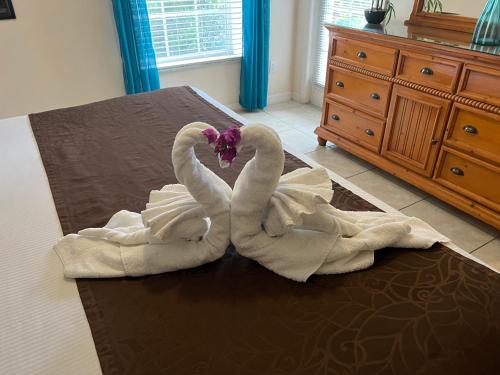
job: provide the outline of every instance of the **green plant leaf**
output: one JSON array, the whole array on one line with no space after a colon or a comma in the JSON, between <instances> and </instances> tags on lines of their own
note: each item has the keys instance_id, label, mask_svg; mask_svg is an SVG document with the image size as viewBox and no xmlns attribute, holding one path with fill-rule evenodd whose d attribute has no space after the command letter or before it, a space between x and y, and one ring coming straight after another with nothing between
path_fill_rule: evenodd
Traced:
<instances>
[{"instance_id":1,"label":"green plant leaf","mask_svg":"<svg viewBox=\"0 0 500 375\"><path fill-rule=\"evenodd\" d=\"M384 19L386 22L386 24L390 22L390 21L395 15L395 10L394 6L391 1L388 1L387 4L386 14Z\"/></svg>"}]
</instances>

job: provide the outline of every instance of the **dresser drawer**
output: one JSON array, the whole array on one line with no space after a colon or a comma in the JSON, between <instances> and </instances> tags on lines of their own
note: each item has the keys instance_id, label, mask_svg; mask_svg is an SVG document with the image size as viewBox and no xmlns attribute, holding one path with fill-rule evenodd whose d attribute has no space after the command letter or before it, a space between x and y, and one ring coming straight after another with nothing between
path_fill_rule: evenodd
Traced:
<instances>
[{"instance_id":1,"label":"dresser drawer","mask_svg":"<svg viewBox=\"0 0 500 375\"><path fill-rule=\"evenodd\" d=\"M399 61L396 77L440 90L452 93L454 92L458 81L462 63L450 60L442 59L430 56L401 51Z\"/></svg>"},{"instance_id":2,"label":"dresser drawer","mask_svg":"<svg viewBox=\"0 0 500 375\"><path fill-rule=\"evenodd\" d=\"M469 156L454 150L447 147L443 147L441 152L439 164L434 178L441 184L482 204L495 210L500 211L500 168Z\"/></svg>"},{"instance_id":3,"label":"dresser drawer","mask_svg":"<svg viewBox=\"0 0 500 375\"><path fill-rule=\"evenodd\" d=\"M335 59L372 71L393 76L397 61L398 50L396 49L341 38L337 38L334 42L333 52Z\"/></svg>"},{"instance_id":4,"label":"dresser drawer","mask_svg":"<svg viewBox=\"0 0 500 375\"><path fill-rule=\"evenodd\" d=\"M496 70L478 66L470 65L465 65L459 86L458 94L467 97L495 105L500 106L500 70Z\"/></svg>"},{"instance_id":5,"label":"dresser drawer","mask_svg":"<svg viewBox=\"0 0 500 375\"><path fill-rule=\"evenodd\" d=\"M324 121L324 127L329 130L370 150L377 153L379 152L383 134L385 121L372 117L360 111L332 101L326 101L325 104L326 107L325 112L326 117Z\"/></svg>"},{"instance_id":6,"label":"dresser drawer","mask_svg":"<svg viewBox=\"0 0 500 375\"><path fill-rule=\"evenodd\" d=\"M454 103L448 124L445 139L445 144L459 148L471 154L475 154L481 157L500 164L500 116L463 105L458 103Z\"/></svg>"},{"instance_id":7,"label":"dresser drawer","mask_svg":"<svg viewBox=\"0 0 500 375\"><path fill-rule=\"evenodd\" d=\"M339 68L335 67L330 69L327 95L331 98L374 115L377 116L385 117L388 105L392 83L384 81Z\"/></svg>"}]
</instances>

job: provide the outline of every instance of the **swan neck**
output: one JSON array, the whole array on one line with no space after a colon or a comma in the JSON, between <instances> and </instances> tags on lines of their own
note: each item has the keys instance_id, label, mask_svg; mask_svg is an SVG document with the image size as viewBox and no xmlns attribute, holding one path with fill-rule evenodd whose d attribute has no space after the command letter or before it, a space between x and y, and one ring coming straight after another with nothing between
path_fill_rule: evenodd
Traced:
<instances>
[{"instance_id":1,"label":"swan neck","mask_svg":"<svg viewBox=\"0 0 500 375\"><path fill-rule=\"evenodd\" d=\"M237 245L247 241L251 242L252 237L262 232L262 224L264 213L279 182L284 166L284 153L278 135L272 130L262 125L251 125L242 129L242 146L250 146L255 148L255 155L245 166L235 184L231 206L231 225L237 229L231 231L233 240Z\"/></svg>"},{"instance_id":2,"label":"swan neck","mask_svg":"<svg viewBox=\"0 0 500 375\"><path fill-rule=\"evenodd\" d=\"M244 147L249 146L255 149L254 161L255 167L259 170L268 170L273 172L273 176L279 179L283 171L284 163L284 154L280 140L277 134L273 130L261 125L245 127L242 132L242 146Z\"/></svg>"},{"instance_id":3,"label":"swan neck","mask_svg":"<svg viewBox=\"0 0 500 375\"><path fill-rule=\"evenodd\" d=\"M210 127L208 124L198 123L202 125L181 130L176 137L172 151L172 161L176 177L180 183L184 185L189 192L202 206L209 217L225 210L229 210L228 196L230 196L230 189L227 184L201 163L196 157L194 147L198 144L202 143L207 144L207 137L201 132Z\"/></svg>"}]
</instances>

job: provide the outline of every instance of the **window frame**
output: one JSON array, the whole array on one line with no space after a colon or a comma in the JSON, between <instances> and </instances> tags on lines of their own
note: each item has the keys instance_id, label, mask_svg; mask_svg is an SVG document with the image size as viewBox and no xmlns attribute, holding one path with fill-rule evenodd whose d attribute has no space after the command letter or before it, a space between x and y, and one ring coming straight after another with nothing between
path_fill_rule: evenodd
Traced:
<instances>
[{"instance_id":1,"label":"window frame","mask_svg":"<svg viewBox=\"0 0 500 375\"><path fill-rule=\"evenodd\" d=\"M156 62L158 70L171 70L190 66L229 61L241 60L242 56L242 40L238 43L231 45L236 47L237 52L232 54L226 53L229 49L222 49L211 51L188 53L177 56L168 61L168 58L156 57ZM183 17L191 17L196 18L196 36L194 39L198 44L198 50L200 49L199 44L202 37L200 33L198 16L209 15L216 13L223 14L230 18L229 23L234 16L229 10L231 6L231 0L228 0L227 7L220 9L201 9L185 10L170 12L166 12L164 3L161 4L162 11L157 13L153 13L148 10L149 21L158 20L164 21L162 30L166 47L168 51L168 38L166 22L170 19L173 20ZM243 35L243 31L235 32L235 26L227 28L228 35L226 40L232 41L235 35L241 34L241 39ZM240 13L239 25L242 27L242 9ZM195 8L200 5L204 4L193 4ZM159 3L163 0L157 0Z\"/></svg>"}]
</instances>

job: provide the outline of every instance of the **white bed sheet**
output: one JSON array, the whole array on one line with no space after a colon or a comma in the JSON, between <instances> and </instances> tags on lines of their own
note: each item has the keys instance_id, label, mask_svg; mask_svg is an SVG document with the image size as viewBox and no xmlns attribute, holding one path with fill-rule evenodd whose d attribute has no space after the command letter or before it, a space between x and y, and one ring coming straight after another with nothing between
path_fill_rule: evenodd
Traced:
<instances>
[{"instance_id":1,"label":"white bed sheet","mask_svg":"<svg viewBox=\"0 0 500 375\"><path fill-rule=\"evenodd\" d=\"M51 248L62 233L46 175L27 115L0 121L0 315L0 374L80 374L84 375L102 374L89 327L74 280L63 279L61 262Z\"/></svg>"},{"instance_id":2,"label":"white bed sheet","mask_svg":"<svg viewBox=\"0 0 500 375\"><path fill-rule=\"evenodd\" d=\"M74 280L63 279L60 261L52 250L53 245L62 233L45 171L27 116L0 120L0 257L0 374L39 374L43 375L74 374L102 374L89 327ZM329 171L330 178L385 211L395 211L395 209L360 189L335 173ZM221 104L200 90L194 89L205 99L242 123L246 123L245 119ZM484 263L450 243L449 246L456 251L480 263ZM316 162L303 156L295 155L311 166L319 166Z\"/></svg>"}]
</instances>

